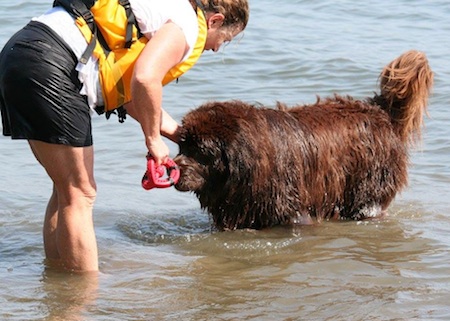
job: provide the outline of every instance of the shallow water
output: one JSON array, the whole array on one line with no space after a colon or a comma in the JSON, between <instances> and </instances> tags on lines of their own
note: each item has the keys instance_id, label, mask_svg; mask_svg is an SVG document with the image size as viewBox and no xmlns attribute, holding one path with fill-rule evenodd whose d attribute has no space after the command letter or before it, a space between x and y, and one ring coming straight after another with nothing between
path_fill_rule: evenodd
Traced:
<instances>
[{"instance_id":1,"label":"shallow water","mask_svg":"<svg viewBox=\"0 0 450 321\"><path fill-rule=\"evenodd\" d=\"M382 221L325 223L315 227L280 228L264 231L213 232L207 215L200 210L198 202L193 196L170 189L145 191L139 185L145 166L145 149L138 125L132 121L121 124L94 115L94 133L98 195L94 213L98 241L101 274L99 278L66 274L44 269L41 231L43 215L51 185L42 168L37 165L26 143L0 136L0 319L5 320L400 320L450 320L450 236L450 132L448 106L450 102L450 64L448 60L448 36L450 32L450 5L445 1L338 1L250 0L252 9L250 22L244 36L217 54L206 53L198 64L175 84L165 87L165 108L178 120L191 109L208 100L240 99L274 106L277 100L290 104L315 102L315 95L350 94L357 98L369 97L376 89L376 80L383 66L404 51L412 48L425 51L435 72L435 85L421 145L412 152L409 187L399 195L390 209L390 216ZM44 11L52 2L33 1L0 2L1 15L0 46L31 17ZM177 151L176 145L170 144L173 156Z\"/></svg>"}]
</instances>

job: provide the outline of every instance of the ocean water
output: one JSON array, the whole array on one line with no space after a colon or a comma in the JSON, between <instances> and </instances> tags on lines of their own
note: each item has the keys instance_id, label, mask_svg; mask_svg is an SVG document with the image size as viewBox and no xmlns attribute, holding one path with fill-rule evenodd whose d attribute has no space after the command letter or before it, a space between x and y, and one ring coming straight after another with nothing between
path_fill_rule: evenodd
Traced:
<instances>
[{"instance_id":1,"label":"ocean water","mask_svg":"<svg viewBox=\"0 0 450 321\"><path fill-rule=\"evenodd\" d=\"M352 320L450 320L450 114L450 64L449 59L450 5L448 1L399 0L395 1L267 0L250 0L251 17L245 33L218 53L205 53L197 65L176 83L164 88L164 108L179 121L189 110L209 100L239 99L271 106L280 101L290 104L313 103L317 95L326 96L336 93L362 98L372 95L376 88L377 77L383 66L406 50L415 49L426 52L436 77L421 145L412 151L409 186L395 200L386 220L370 222L327 222L315 227L279 228L263 231L212 232L207 214L203 212L194 196L171 189L145 191L139 184L145 168L145 146L138 124L130 119L123 124L94 115L93 120L98 195L94 212L101 272L98 278L60 273L45 269L41 231L47 199L50 195L51 183L33 157L26 142L0 138L0 320ZM0 46L32 17L41 13L51 6L51 1L0 1ZM173 156L177 151L177 146L169 142Z\"/></svg>"}]
</instances>

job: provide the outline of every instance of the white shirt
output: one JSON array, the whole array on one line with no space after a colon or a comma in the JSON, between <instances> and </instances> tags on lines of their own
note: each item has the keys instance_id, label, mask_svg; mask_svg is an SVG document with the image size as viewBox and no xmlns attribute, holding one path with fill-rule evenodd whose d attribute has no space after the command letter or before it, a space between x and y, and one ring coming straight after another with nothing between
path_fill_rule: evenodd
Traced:
<instances>
[{"instance_id":1,"label":"white shirt","mask_svg":"<svg viewBox=\"0 0 450 321\"><path fill-rule=\"evenodd\" d=\"M193 51L198 35L198 27L196 14L188 0L129 0L131 8L142 33L149 39L166 23L170 21L178 25L182 30L185 36L189 49L181 61L186 60ZM75 23L73 17L60 7L55 7L38 17L31 19L45 24L54 30L68 45L72 50L79 60L87 47L87 42ZM91 108L103 105L103 99L99 79L98 64L95 58L91 57L87 63L77 65L78 77L83 85L80 93L88 97L88 102Z\"/></svg>"}]
</instances>

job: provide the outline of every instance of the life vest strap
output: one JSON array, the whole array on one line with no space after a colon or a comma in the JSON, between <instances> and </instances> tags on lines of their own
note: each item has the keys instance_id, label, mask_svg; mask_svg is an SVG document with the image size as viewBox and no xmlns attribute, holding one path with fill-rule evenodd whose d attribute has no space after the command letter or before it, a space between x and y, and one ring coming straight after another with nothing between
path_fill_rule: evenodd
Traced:
<instances>
[{"instance_id":1,"label":"life vest strap","mask_svg":"<svg viewBox=\"0 0 450 321\"><path fill-rule=\"evenodd\" d=\"M132 44L132 29L133 25L137 25L134 14L131 10L131 6L130 5L129 0L119 0L119 4L123 6L126 12L127 19L127 23L125 41L125 48L130 48Z\"/></svg>"},{"instance_id":2,"label":"life vest strap","mask_svg":"<svg viewBox=\"0 0 450 321\"><path fill-rule=\"evenodd\" d=\"M93 36L87 47L80 58L79 62L83 64L86 64L93 53L96 46L97 40L97 32L93 33Z\"/></svg>"},{"instance_id":3,"label":"life vest strap","mask_svg":"<svg viewBox=\"0 0 450 321\"><path fill-rule=\"evenodd\" d=\"M195 2L198 8L199 7L201 9L204 14L205 18L206 18L206 12L204 6L200 0L195 0Z\"/></svg>"},{"instance_id":4,"label":"life vest strap","mask_svg":"<svg viewBox=\"0 0 450 321\"><path fill-rule=\"evenodd\" d=\"M81 16L86 22L93 33L94 33L95 29L94 25L95 25L94 17L89 9L93 5L95 1L89 0L55 0L52 7L58 6L62 7L70 14L76 19Z\"/></svg>"},{"instance_id":5,"label":"life vest strap","mask_svg":"<svg viewBox=\"0 0 450 321\"><path fill-rule=\"evenodd\" d=\"M76 19L80 17L84 19L84 20L89 27L91 31L93 36L86 49L79 60L82 64L86 64L89 58L92 54L95 48L97 41L97 30L92 12L88 9L93 5L95 1L85 0L55 0L52 6L59 6L63 7L66 11Z\"/></svg>"},{"instance_id":6,"label":"life vest strap","mask_svg":"<svg viewBox=\"0 0 450 321\"><path fill-rule=\"evenodd\" d=\"M97 27L95 23L94 17L90 9L95 4L95 0L55 0L52 6L61 6L76 19L80 17L84 20L89 27L93 35L93 36L86 49L80 59L80 63L86 64L89 58L92 54L96 46L97 40L99 40L99 36ZM133 42L133 24L137 27L138 32L140 35L140 30L137 25L136 20L130 5L129 0L119 0L119 4L123 6L125 10L127 18L127 22L125 38L125 48L130 48ZM105 51L111 50L107 46L106 42L101 42Z\"/></svg>"}]
</instances>

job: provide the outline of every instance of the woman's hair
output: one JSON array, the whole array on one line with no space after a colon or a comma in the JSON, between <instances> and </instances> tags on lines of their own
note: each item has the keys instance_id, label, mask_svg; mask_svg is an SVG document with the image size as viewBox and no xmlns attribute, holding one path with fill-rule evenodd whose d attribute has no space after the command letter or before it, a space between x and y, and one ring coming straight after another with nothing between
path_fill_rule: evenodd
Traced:
<instances>
[{"instance_id":1,"label":"woman's hair","mask_svg":"<svg viewBox=\"0 0 450 321\"><path fill-rule=\"evenodd\" d=\"M206 12L212 12L219 13L223 14L225 18L223 25L225 27L237 27L241 30L244 30L248 22L249 16L249 6L247 0L200 0L204 7Z\"/></svg>"}]
</instances>

